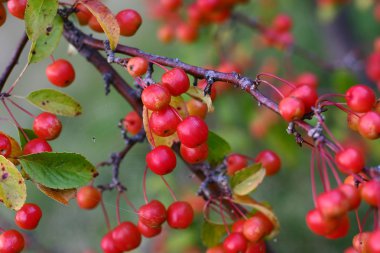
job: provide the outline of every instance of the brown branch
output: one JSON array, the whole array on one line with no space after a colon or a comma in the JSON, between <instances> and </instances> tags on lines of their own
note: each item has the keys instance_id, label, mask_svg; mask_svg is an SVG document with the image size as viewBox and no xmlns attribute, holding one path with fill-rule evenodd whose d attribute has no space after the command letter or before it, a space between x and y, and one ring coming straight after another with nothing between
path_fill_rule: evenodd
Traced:
<instances>
[{"instance_id":1,"label":"brown branch","mask_svg":"<svg viewBox=\"0 0 380 253\"><path fill-rule=\"evenodd\" d=\"M10 75L14 67L17 65L22 52L25 47L26 43L27 43L28 39L27 35L24 33L13 55L11 60L1 76L0 81L0 92L2 91L8 78Z\"/></svg>"}]
</instances>

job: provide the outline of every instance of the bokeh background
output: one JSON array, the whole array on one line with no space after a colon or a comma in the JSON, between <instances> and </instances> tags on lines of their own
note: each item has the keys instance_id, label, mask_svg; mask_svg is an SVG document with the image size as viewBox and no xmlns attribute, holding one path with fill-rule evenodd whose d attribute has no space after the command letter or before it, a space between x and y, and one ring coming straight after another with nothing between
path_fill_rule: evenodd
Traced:
<instances>
[{"instance_id":1,"label":"bokeh background","mask_svg":"<svg viewBox=\"0 0 380 253\"><path fill-rule=\"evenodd\" d=\"M268 148L277 152L283 160L283 167L278 175L266 179L253 195L256 199L271 203L281 223L281 231L278 237L269 242L274 252L282 253L293 252L341 252L351 244L351 239L359 230L352 217L350 233L345 239L327 240L310 233L304 221L305 213L313 207L309 174L310 149L297 146L292 136L286 134L286 124L279 120L273 120L275 124L260 126L262 111L249 96L238 90L232 90L219 97L215 102L215 112L207 118L210 128L228 141L235 151L254 157L261 149ZM145 22L134 37L121 39L121 43L137 47L151 53L177 58L194 65L215 65L222 59L231 60L243 65L244 73L253 78L265 66L274 69L276 74L290 80L303 71L309 71L317 73L320 81L319 92L342 92L353 83L366 82L359 61L356 73L340 70L327 70L290 52L260 47L257 32L230 21L220 26L213 25L202 29L199 40L195 43L188 45L177 42L166 45L159 42L155 36L159 23L150 18L142 1L124 0L120 1L108 0L107 4L116 13L119 9L132 8L140 12ZM254 0L236 9L253 17L259 17L265 22L269 22L279 12L288 13L294 20L294 36L296 43L331 63L339 63L350 60L352 55L358 55L358 59L365 59L365 55L372 51L372 43L379 33L380 24L375 20L371 0L357 0L336 10L336 14L318 11L315 1L291 0ZM107 159L111 153L121 149L123 144L117 124L131 108L113 89L108 96L104 95L103 78L79 55L67 56L68 43L63 39L54 54L54 58L66 58L72 62L76 70L77 77L74 84L63 90L81 102L84 114L77 118L62 118L63 130L60 138L51 143L54 150L76 152L83 154L94 164ZM73 199L69 206L64 206L48 198L37 190L32 183L28 183L28 202L36 202L42 207L44 214L40 224L36 231L26 233L29 237L29 245L25 252L52 252L63 253L100 252L99 241L107 230L101 210L85 211L79 209ZM133 252L185 252L190 248L204 252L200 242L200 216L190 229L183 231L165 230L164 235L152 240L144 240L143 246ZM121 179L128 188L127 195L137 207L143 204L142 183L145 155L149 148L148 143L138 145L128 154L121 167ZM8 21L0 29L0 71L5 68L24 29L22 21L8 15ZM24 97L32 90L51 87L45 76L45 68L51 62L47 60L30 66L13 93ZM188 170L181 164L167 178L179 198L196 193L198 182L192 178ZM331 110L328 114L329 126L341 141L358 137L347 130L344 114ZM169 193L159 177L149 174L147 181L149 198L159 198L168 206L171 201ZM367 157L369 164L379 164L379 142L363 142L359 144L370 148ZM0 206L0 227L14 228L14 213ZM115 192L104 194L105 203L112 221L115 226ZM137 221L137 216L124 202L121 207L122 218ZM110 181L110 168L100 168L100 175L96 180L97 185ZM31 128L32 119L14 109L14 113L25 128ZM8 86L13 82L26 62L27 54L26 49L19 64L9 80ZM1 130L17 138L17 129L5 121L1 121ZM220 52L218 45L232 44L231 51ZM36 110L19 98L20 103L37 115ZM131 79L123 69L115 67L131 84ZM99 38L104 38L103 34L93 34ZM361 208L362 217L367 208ZM85 32L94 33L85 27ZM2 117L5 109L0 109ZM330 14L330 21L325 21Z\"/></svg>"}]
</instances>

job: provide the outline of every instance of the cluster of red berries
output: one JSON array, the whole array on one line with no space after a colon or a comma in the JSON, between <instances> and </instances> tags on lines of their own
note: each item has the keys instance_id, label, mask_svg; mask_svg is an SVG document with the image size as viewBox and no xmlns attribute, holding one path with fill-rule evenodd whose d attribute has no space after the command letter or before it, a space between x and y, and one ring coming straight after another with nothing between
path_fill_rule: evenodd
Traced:
<instances>
[{"instance_id":1,"label":"cluster of red berries","mask_svg":"<svg viewBox=\"0 0 380 253\"><path fill-rule=\"evenodd\" d=\"M15 221L16 225L22 229L28 230L32 230L37 227L42 216L42 212L39 206L35 204L31 203L25 203L21 209L17 211L15 217ZM16 230L5 230L0 235L0 252L7 253L19 253L24 249L25 245L25 241L24 237L21 233Z\"/></svg>"},{"instance_id":2,"label":"cluster of red berries","mask_svg":"<svg viewBox=\"0 0 380 253\"><path fill-rule=\"evenodd\" d=\"M380 88L380 65L379 61L380 59L380 39L376 38L374 41L373 46L374 51L367 57L365 64L365 68L366 74L369 79L377 84L378 88ZM379 14L379 18L380 16L380 5L378 4L377 3L377 7Z\"/></svg>"},{"instance_id":3,"label":"cluster of red berries","mask_svg":"<svg viewBox=\"0 0 380 253\"><path fill-rule=\"evenodd\" d=\"M138 30L142 23L142 19L139 13L132 9L126 9L117 13L115 17L119 25L120 29L120 34L123 36L133 36ZM94 32L104 33L103 29L98 21L92 13L82 4L75 5L77 10L76 15L81 26L88 25Z\"/></svg>"},{"instance_id":4,"label":"cluster of red berries","mask_svg":"<svg viewBox=\"0 0 380 253\"><path fill-rule=\"evenodd\" d=\"M152 17L163 21L162 25L159 29L157 35L160 41L167 43L171 42L175 38L184 43L190 43L195 41L198 37L199 29L203 26L214 23L222 23L230 17L231 12L236 5L247 2L246 0L201 0L191 1L185 5L182 0L163 0L157 1L147 0L148 7L150 10ZM187 15L180 15L183 13Z\"/></svg>"},{"instance_id":5,"label":"cluster of red berries","mask_svg":"<svg viewBox=\"0 0 380 253\"><path fill-rule=\"evenodd\" d=\"M231 232L225 238L222 244L216 246L208 249L206 252L209 253L236 253L240 252L249 253L266 253L266 248L264 238L271 233L274 228L273 223L263 214L257 211L253 216L246 219L241 219L237 221L232 225Z\"/></svg>"},{"instance_id":6,"label":"cluster of red berries","mask_svg":"<svg viewBox=\"0 0 380 253\"><path fill-rule=\"evenodd\" d=\"M232 154L227 157L227 174L230 176L234 175L237 172L247 167L249 160L251 160L256 163L261 163L263 168L266 170L266 175L270 176L276 174L280 170L281 166L281 160L278 155L274 152L270 150L263 150L253 159L243 155L237 154Z\"/></svg>"},{"instance_id":7,"label":"cluster of red berries","mask_svg":"<svg viewBox=\"0 0 380 253\"><path fill-rule=\"evenodd\" d=\"M380 103L378 100L376 103L376 97L375 93L372 89L367 86L363 85L356 85L347 90L345 96L347 104L351 111L347 117L348 122L348 126L353 130L358 132L364 137L368 139L375 139L379 138L380 134Z\"/></svg>"},{"instance_id":8,"label":"cluster of red berries","mask_svg":"<svg viewBox=\"0 0 380 253\"><path fill-rule=\"evenodd\" d=\"M264 41L268 46L272 46L280 48L287 48L293 44L293 36L291 32L291 31L293 24L291 17L285 14L278 14L274 19L269 27L267 27L263 35L264 37Z\"/></svg>"}]
</instances>

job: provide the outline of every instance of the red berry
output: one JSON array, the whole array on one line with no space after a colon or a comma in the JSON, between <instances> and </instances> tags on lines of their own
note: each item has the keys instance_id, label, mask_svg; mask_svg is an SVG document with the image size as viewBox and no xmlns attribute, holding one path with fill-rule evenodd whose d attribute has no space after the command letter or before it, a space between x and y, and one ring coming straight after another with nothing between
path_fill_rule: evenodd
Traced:
<instances>
[{"instance_id":1,"label":"red berry","mask_svg":"<svg viewBox=\"0 0 380 253\"><path fill-rule=\"evenodd\" d=\"M248 244L247 241L243 235L244 234L238 233L230 233L225 239L223 243L224 252L227 253L236 253L245 252Z\"/></svg>"},{"instance_id":2,"label":"red berry","mask_svg":"<svg viewBox=\"0 0 380 253\"><path fill-rule=\"evenodd\" d=\"M328 191L320 194L317 199L317 205L319 210L324 217L331 218L341 217L342 216L349 210L350 204L345 194L337 189L333 189L335 190Z\"/></svg>"},{"instance_id":3,"label":"red berry","mask_svg":"<svg viewBox=\"0 0 380 253\"><path fill-rule=\"evenodd\" d=\"M138 229L133 223L129 222L122 222L122 223L117 226L117 227L113 229L112 234L112 238L115 243L116 248L120 250L121 251L129 251L136 248L140 245L141 241L141 235Z\"/></svg>"},{"instance_id":4,"label":"red berry","mask_svg":"<svg viewBox=\"0 0 380 253\"><path fill-rule=\"evenodd\" d=\"M141 234L142 235L147 238L151 238L155 236L160 234L162 230L162 228L161 226L157 227L152 227L148 226L145 224L140 220L139 220L137 225L138 229Z\"/></svg>"},{"instance_id":5,"label":"red berry","mask_svg":"<svg viewBox=\"0 0 380 253\"><path fill-rule=\"evenodd\" d=\"M53 84L59 87L66 87L68 86L74 81L75 77L75 71L71 63L66 60L62 59L57 59L59 60L56 60L52 63L46 68L46 75L49 81Z\"/></svg>"},{"instance_id":6,"label":"red berry","mask_svg":"<svg viewBox=\"0 0 380 253\"><path fill-rule=\"evenodd\" d=\"M380 188L380 182L374 179L371 180L363 184L363 186L360 192L362 199L370 205L373 206L379 207L380 205L380 194L379 196Z\"/></svg>"},{"instance_id":7,"label":"red berry","mask_svg":"<svg viewBox=\"0 0 380 253\"><path fill-rule=\"evenodd\" d=\"M347 215L345 215L339 219L339 224L337 228L336 228L330 233L324 236L327 238L330 239L336 239L345 237L348 233L350 226L349 219Z\"/></svg>"},{"instance_id":8,"label":"red berry","mask_svg":"<svg viewBox=\"0 0 380 253\"><path fill-rule=\"evenodd\" d=\"M285 120L289 122L295 120L301 119L305 113L305 106L302 100L298 98L292 97L285 97L280 101L279 106L279 111L281 115Z\"/></svg>"},{"instance_id":9,"label":"red berry","mask_svg":"<svg viewBox=\"0 0 380 253\"><path fill-rule=\"evenodd\" d=\"M92 186L85 186L81 188L80 188L77 193L77 203L80 208L85 209L92 209L96 208L99 203L100 203L102 196L100 191L96 188Z\"/></svg>"},{"instance_id":10,"label":"red berry","mask_svg":"<svg viewBox=\"0 0 380 253\"><path fill-rule=\"evenodd\" d=\"M115 242L112 237L112 232L108 232L102 239L101 242L101 247L104 253L122 253L122 250L119 250L116 246Z\"/></svg>"},{"instance_id":11,"label":"red berry","mask_svg":"<svg viewBox=\"0 0 380 253\"><path fill-rule=\"evenodd\" d=\"M376 139L380 137L380 114L371 110L360 117L358 124L358 130L361 135L366 138L371 139Z\"/></svg>"},{"instance_id":12,"label":"red berry","mask_svg":"<svg viewBox=\"0 0 380 253\"><path fill-rule=\"evenodd\" d=\"M375 253L368 250L368 243L371 233L372 232L361 232L363 233L359 233L353 237L352 244L353 242L353 247L360 253Z\"/></svg>"},{"instance_id":13,"label":"red berry","mask_svg":"<svg viewBox=\"0 0 380 253\"><path fill-rule=\"evenodd\" d=\"M344 173L357 173L361 171L365 165L365 163L363 155L358 149L352 147L348 147L336 153L335 157L335 161L339 169Z\"/></svg>"},{"instance_id":14,"label":"red berry","mask_svg":"<svg viewBox=\"0 0 380 253\"><path fill-rule=\"evenodd\" d=\"M197 99L191 98L190 100L186 102L186 107L189 114L189 115L193 116L197 116L203 119L205 118L208 112L208 108L206 104L201 101Z\"/></svg>"},{"instance_id":15,"label":"red berry","mask_svg":"<svg viewBox=\"0 0 380 253\"><path fill-rule=\"evenodd\" d=\"M211 12L217 9L220 4L221 4L221 0L197 0L196 2L197 6L201 12L206 13Z\"/></svg>"},{"instance_id":16,"label":"red berry","mask_svg":"<svg viewBox=\"0 0 380 253\"><path fill-rule=\"evenodd\" d=\"M104 31L100 24L96 18L95 16L91 16L88 22L88 26L94 31L100 33L104 33Z\"/></svg>"},{"instance_id":17,"label":"red berry","mask_svg":"<svg viewBox=\"0 0 380 253\"><path fill-rule=\"evenodd\" d=\"M143 90L141 97L143 103L149 110L156 111L161 110L168 106L171 100L171 96L169 90L163 86L158 84L152 84Z\"/></svg>"},{"instance_id":18,"label":"red berry","mask_svg":"<svg viewBox=\"0 0 380 253\"><path fill-rule=\"evenodd\" d=\"M0 252L3 253L17 253L21 252L24 248L25 244L25 242L24 238L22 234L15 230L7 230L0 235Z\"/></svg>"},{"instance_id":19,"label":"red berry","mask_svg":"<svg viewBox=\"0 0 380 253\"><path fill-rule=\"evenodd\" d=\"M42 212L39 206L35 204L31 203L25 203L22 208L16 212L15 221L15 222L20 228L28 230L32 230L36 228L37 227L42 216Z\"/></svg>"},{"instance_id":20,"label":"red berry","mask_svg":"<svg viewBox=\"0 0 380 253\"><path fill-rule=\"evenodd\" d=\"M349 210L354 210L358 208L360 204L361 200L359 190L354 186L350 184L343 184L338 187L339 191L340 191L345 195L349 202Z\"/></svg>"},{"instance_id":21,"label":"red berry","mask_svg":"<svg viewBox=\"0 0 380 253\"><path fill-rule=\"evenodd\" d=\"M265 168L266 172L266 175L273 175L275 174L280 170L281 166L281 160L278 155L274 152L270 150L263 150L265 151L261 151L256 157L254 162L261 163L263 168Z\"/></svg>"},{"instance_id":22,"label":"red berry","mask_svg":"<svg viewBox=\"0 0 380 253\"><path fill-rule=\"evenodd\" d=\"M142 206L140 208L138 211L139 218L139 222L143 223L147 226L153 228L157 228L161 226L161 224L165 222L166 218L166 210L165 206L159 201L157 200L153 200L149 202L149 203Z\"/></svg>"},{"instance_id":23,"label":"red berry","mask_svg":"<svg viewBox=\"0 0 380 253\"><path fill-rule=\"evenodd\" d=\"M261 213L256 213L255 215L245 221L243 229L243 233L245 237L246 238L250 241L253 242L257 242L259 241L271 232L273 228L274 227L272 223L266 216Z\"/></svg>"},{"instance_id":24,"label":"red berry","mask_svg":"<svg viewBox=\"0 0 380 253\"><path fill-rule=\"evenodd\" d=\"M162 85L166 87L173 96L178 96L184 93L189 89L190 85L190 81L185 71L179 68L174 68L164 73L161 78Z\"/></svg>"},{"instance_id":25,"label":"red berry","mask_svg":"<svg viewBox=\"0 0 380 253\"><path fill-rule=\"evenodd\" d=\"M174 11L179 8L182 4L182 0L160 0L160 5L166 9L172 11Z\"/></svg>"},{"instance_id":26,"label":"red berry","mask_svg":"<svg viewBox=\"0 0 380 253\"><path fill-rule=\"evenodd\" d=\"M172 149L166 146L159 146L150 151L146 156L146 161L148 168L149 168L156 174L160 175L164 175L169 173L175 169L176 165L176 157Z\"/></svg>"},{"instance_id":27,"label":"red berry","mask_svg":"<svg viewBox=\"0 0 380 253\"><path fill-rule=\"evenodd\" d=\"M360 116L363 114L355 113L348 113L347 116L347 124L350 129L354 131L358 131Z\"/></svg>"},{"instance_id":28,"label":"red berry","mask_svg":"<svg viewBox=\"0 0 380 253\"><path fill-rule=\"evenodd\" d=\"M245 221L244 219L240 219L236 221L235 221L232 226L231 230L233 231L231 232L243 233Z\"/></svg>"},{"instance_id":29,"label":"red berry","mask_svg":"<svg viewBox=\"0 0 380 253\"><path fill-rule=\"evenodd\" d=\"M57 117L57 116L51 113L45 112L44 112L40 114L34 119L33 126L33 130L34 132L39 138L47 140L52 140L58 137L61 131L62 127L62 125L60 121Z\"/></svg>"},{"instance_id":30,"label":"red berry","mask_svg":"<svg viewBox=\"0 0 380 253\"><path fill-rule=\"evenodd\" d=\"M247 253L266 253L266 244L264 240L263 240L256 243L249 243L246 251L244 252Z\"/></svg>"},{"instance_id":31,"label":"red berry","mask_svg":"<svg viewBox=\"0 0 380 253\"><path fill-rule=\"evenodd\" d=\"M0 133L0 155L1 155L7 158L8 157L11 155L12 149L12 145L10 139L5 135Z\"/></svg>"},{"instance_id":32,"label":"red berry","mask_svg":"<svg viewBox=\"0 0 380 253\"><path fill-rule=\"evenodd\" d=\"M376 97L374 91L370 88L368 86L362 85L359 84L352 87L347 90L346 95L345 93L346 97L347 104L353 111L358 112L367 112L371 110L374 105L376 101Z\"/></svg>"},{"instance_id":33,"label":"red berry","mask_svg":"<svg viewBox=\"0 0 380 253\"><path fill-rule=\"evenodd\" d=\"M317 88L318 84L318 80L316 76L312 73L306 72L298 76L296 82L297 86L306 85L310 86L314 88Z\"/></svg>"},{"instance_id":34,"label":"red berry","mask_svg":"<svg viewBox=\"0 0 380 253\"><path fill-rule=\"evenodd\" d=\"M77 11L76 14L77 17L80 24L81 25L86 25L88 24L91 17L92 17L92 13L82 4L77 4L75 7Z\"/></svg>"},{"instance_id":35,"label":"red berry","mask_svg":"<svg viewBox=\"0 0 380 253\"><path fill-rule=\"evenodd\" d=\"M292 21L291 17L288 16L284 14L280 14L274 19L273 23L273 27L276 31L281 33L289 31L292 27Z\"/></svg>"},{"instance_id":36,"label":"red berry","mask_svg":"<svg viewBox=\"0 0 380 253\"><path fill-rule=\"evenodd\" d=\"M380 80L380 53L378 52L371 54L368 58L366 64L366 71L367 75L372 81L377 82ZM380 7L380 5L378 5L379 7ZM377 9L379 9L380 11L380 8Z\"/></svg>"},{"instance_id":37,"label":"red berry","mask_svg":"<svg viewBox=\"0 0 380 253\"><path fill-rule=\"evenodd\" d=\"M189 148L181 144L180 149L180 153L182 157L187 163L191 164L198 163L202 162L206 160L208 156L208 147L207 143L204 143L194 148Z\"/></svg>"},{"instance_id":38,"label":"red berry","mask_svg":"<svg viewBox=\"0 0 380 253\"><path fill-rule=\"evenodd\" d=\"M26 155L44 152L52 152L52 148L51 147L46 140L41 139L37 138L32 140L27 143L26 144L23 149L23 154Z\"/></svg>"},{"instance_id":39,"label":"red berry","mask_svg":"<svg viewBox=\"0 0 380 253\"><path fill-rule=\"evenodd\" d=\"M179 124L178 123L177 129L177 133L179 138L183 145L184 145L190 148L194 148L198 146L207 141L208 135L208 127L206 123L200 118L196 116L189 116Z\"/></svg>"},{"instance_id":40,"label":"red berry","mask_svg":"<svg viewBox=\"0 0 380 253\"><path fill-rule=\"evenodd\" d=\"M368 238L367 245L367 249L368 247L369 252L374 253L380 253L380 230L376 230L370 234Z\"/></svg>"},{"instance_id":41,"label":"red berry","mask_svg":"<svg viewBox=\"0 0 380 253\"><path fill-rule=\"evenodd\" d=\"M175 111L175 109L170 106L168 106L163 109L158 111L153 111L149 119L149 125L152 131L157 135L162 137L166 137L171 135L174 134L177 129L177 128L181 121L178 115Z\"/></svg>"},{"instance_id":42,"label":"red berry","mask_svg":"<svg viewBox=\"0 0 380 253\"><path fill-rule=\"evenodd\" d=\"M225 253L223 246L224 245L218 245L207 249L206 253Z\"/></svg>"},{"instance_id":43,"label":"red berry","mask_svg":"<svg viewBox=\"0 0 380 253\"><path fill-rule=\"evenodd\" d=\"M182 23L180 23L176 28L176 36L178 40L184 43L191 43L195 41L198 37L198 27L192 24Z\"/></svg>"},{"instance_id":44,"label":"red berry","mask_svg":"<svg viewBox=\"0 0 380 253\"><path fill-rule=\"evenodd\" d=\"M8 10L11 15L20 19L24 19L24 16L27 3L27 0L9 0L7 3Z\"/></svg>"},{"instance_id":45,"label":"red berry","mask_svg":"<svg viewBox=\"0 0 380 253\"><path fill-rule=\"evenodd\" d=\"M6 19L6 11L4 6L3 3L0 3L0 27L5 23Z\"/></svg>"},{"instance_id":46,"label":"red berry","mask_svg":"<svg viewBox=\"0 0 380 253\"><path fill-rule=\"evenodd\" d=\"M142 23L142 19L140 15L137 11L130 9L126 9L121 11L116 15L116 19L120 27L120 34L124 36L133 36L137 31L141 25Z\"/></svg>"},{"instance_id":47,"label":"red berry","mask_svg":"<svg viewBox=\"0 0 380 253\"><path fill-rule=\"evenodd\" d=\"M123 121L123 125L124 129L133 135L137 134L141 129L143 125L143 122L140 115L135 111L130 111L125 117Z\"/></svg>"},{"instance_id":48,"label":"red berry","mask_svg":"<svg viewBox=\"0 0 380 253\"><path fill-rule=\"evenodd\" d=\"M238 171L246 167L247 167L248 163L247 159L245 156L237 154L233 154L233 155L228 156L227 161L227 173L230 177Z\"/></svg>"},{"instance_id":49,"label":"red berry","mask_svg":"<svg viewBox=\"0 0 380 253\"><path fill-rule=\"evenodd\" d=\"M190 226L192 222L194 217L194 213L193 209L190 204L184 201L176 201L171 204L168 208L167 213L167 221L170 227L177 229L184 229Z\"/></svg>"},{"instance_id":50,"label":"red berry","mask_svg":"<svg viewBox=\"0 0 380 253\"><path fill-rule=\"evenodd\" d=\"M332 219L324 217L318 209L313 209L308 212L306 216L306 223L309 229L315 234L323 236L329 234L335 230L338 227L339 223L339 219Z\"/></svg>"},{"instance_id":51,"label":"red berry","mask_svg":"<svg viewBox=\"0 0 380 253\"><path fill-rule=\"evenodd\" d=\"M172 26L170 25L166 25L162 26L158 29L157 34L158 39L163 43L168 43L172 41L174 37L174 30Z\"/></svg>"},{"instance_id":52,"label":"red berry","mask_svg":"<svg viewBox=\"0 0 380 253\"><path fill-rule=\"evenodd\" d=\"M130 58L127 64L127 70L130 75L135 78L142 75L146 73L148 68L148 62L145 58L139 57L134 57Z\"/></svg>"},{"instance_id":53,"label":"red berry","mask_svg":"<svg viewBox=\"0 0 380 253\"><path fill-rule=\"evenodd\" d=\"M318 95L316 89L311 86L307 85L302 85L297 87L288 95L291 97L295 97L301 99L305 106L305 109L307 112L310 111L312 106L315 106L315 104L318 98Z\"/></svg>"}]
</instances>

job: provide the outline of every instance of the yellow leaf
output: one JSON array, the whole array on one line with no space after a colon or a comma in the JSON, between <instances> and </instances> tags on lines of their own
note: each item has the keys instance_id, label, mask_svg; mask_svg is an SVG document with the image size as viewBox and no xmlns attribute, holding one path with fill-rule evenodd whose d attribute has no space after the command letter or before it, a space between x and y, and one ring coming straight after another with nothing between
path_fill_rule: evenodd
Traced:
<instances>
[{"instance_id":1,"label":"yellow leaf","mask_svg":"<svg viewBox=\"0 0 380 253\"><path fill-rule=\"evenodd\" d=\"M205 96L203 90L195 86L191 86L187 92L185 93L192 97L201 101L206 104L208 108L208 112L213 112L214 110L214 106L213 108L211 97L208 95Z\"/></svg>"},{"instance_id":2,"label":"yellow leaf","mask_svg":"<svg viewBox=\"0 0 380 253\"><path fill-rule=\"evenodd\" d=\"M120 28L118 23L115 17L107 6L106 6L99 0L79 0L78 3L82 3L94 16L97 20L105 33L110 43L110 46L113 51L117 46L119 40L120 34Z\"/></svg>"},{"instance_id":3,"label":"yellow leaf","mask_svg":"<svg viewBox=\"0 0 380 253\"><path fill-rule=\"evenodd\" d=\"M233 191L235 194L240 196L247 195L251 192L256 189L258 185L260 185L264 179L266 174L266 171L263 167L256 172L251 175L235 186L233 187Z\"/></svg>"},{"instance_id":4,"label":"yellow leaf","mask_svg":"<svg viewBox=\"0 0 380 253\"><path fill-rule=\"evenodd\" d=\"M37 183L36 185L39 190L50 198L62 204L67 205L68 205L69 200L75 198L76 194L76 189L68 189L62 190L49 188Z\"/></svg>"},{"instance_id":5,"label":"yellow leaf","mask_svg":"<svg viewBox=\"0 0 380 253\"><path fill-rule=\"evenodd\" d=\"M14 165L18 165L19 163L20 162L16 159L15 158L22 155L22 150L20 146L16 140L12 137L3 132L0 131L0 134L2 134L6 135L9 139L11 143L11 153L9 159Z\"/></svg>"}]
</instances>

